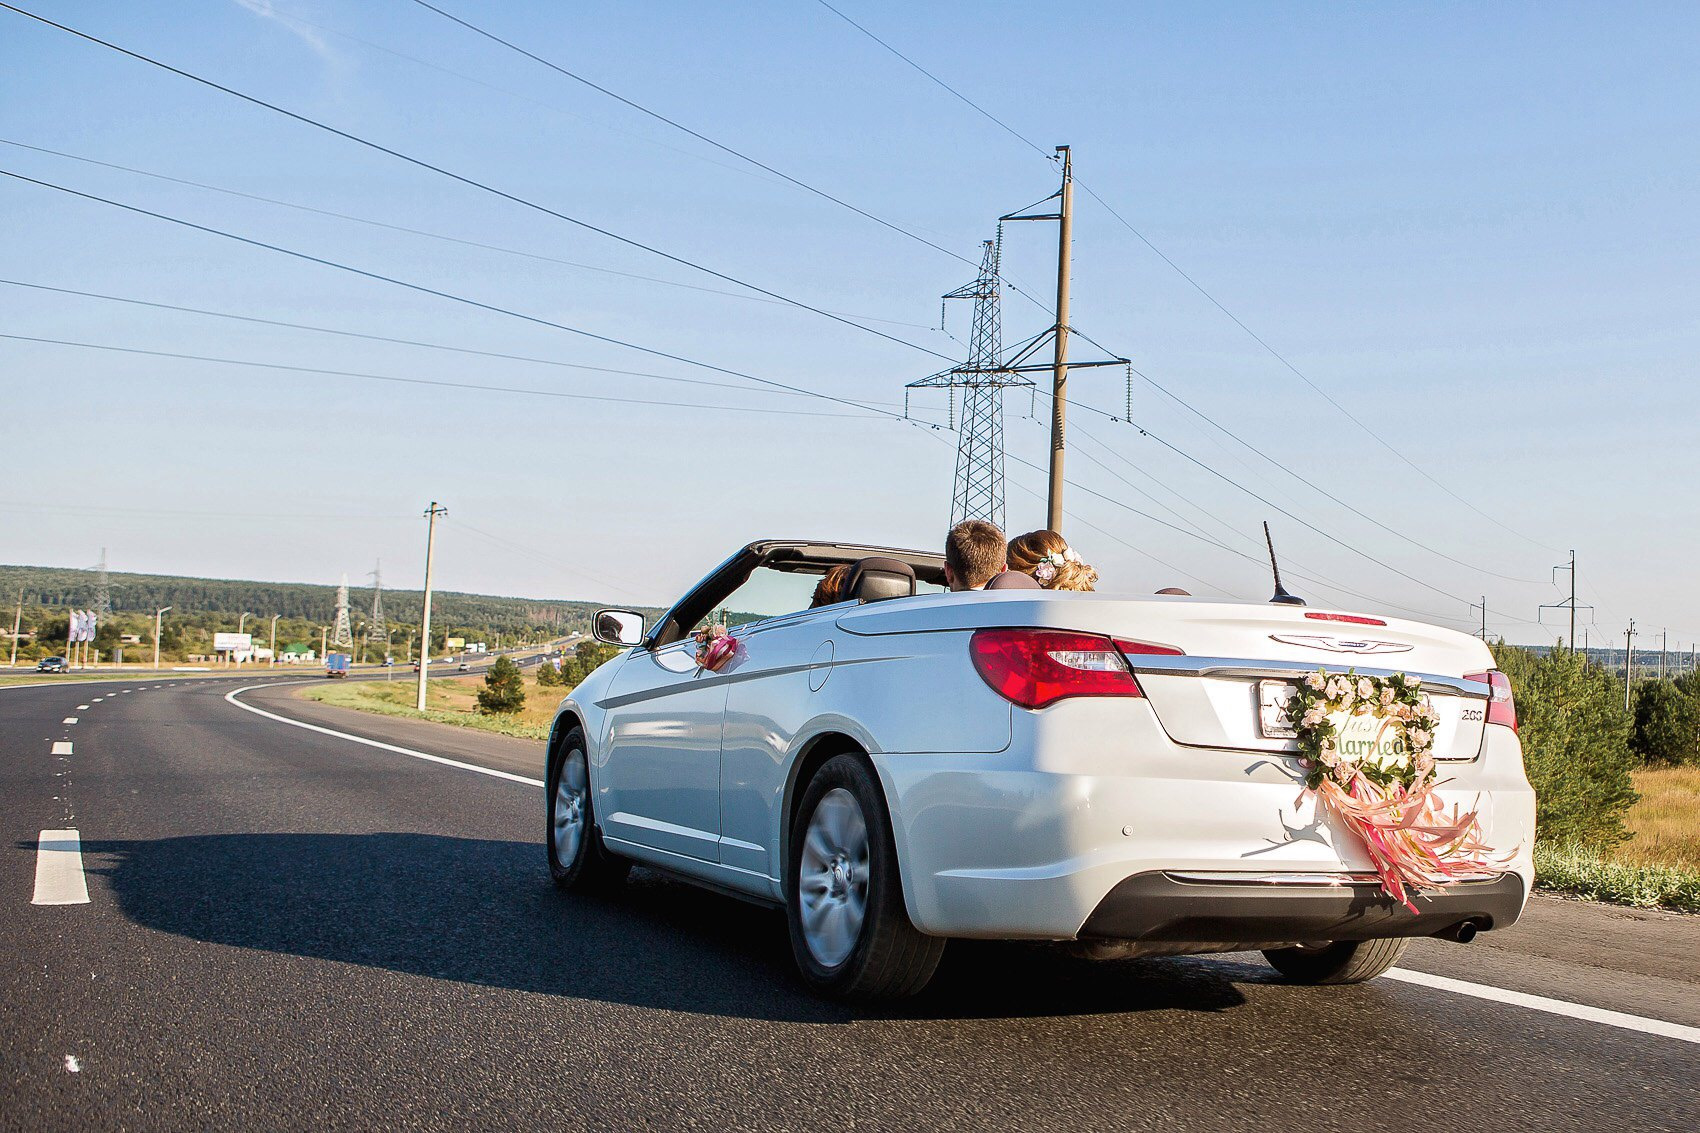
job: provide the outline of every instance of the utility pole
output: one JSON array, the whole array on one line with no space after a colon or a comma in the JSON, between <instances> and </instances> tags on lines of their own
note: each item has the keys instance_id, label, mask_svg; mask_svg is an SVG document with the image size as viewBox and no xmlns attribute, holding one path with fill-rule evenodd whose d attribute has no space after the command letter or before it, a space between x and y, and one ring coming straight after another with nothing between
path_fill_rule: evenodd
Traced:
<instances>
[{"instance_id":1,"label":"utility pole","mask_svg":"<svg viewBox=\"0 0 1700 1133\"><path fill-rule=\"evenodd\" d=\"M276 662L276 626L281 614L271 616L270 625L270 642L271 648L268 668L275 668Z\"/></svg>"},{"instance_id":2,"label":"utility pole","mask_svg":"<svg viewBox=\"0 0 1700 1133\"><path fill-rule=\"evenodd\" d=\"M160 656L162 625L162 616L164 612L168 612L173 608L169 606L156 610L156 628L154 638L154 669L158 672L160 665Z\"/></svg>"},{"instance_id":3,"label":"utility pole","mask_svg":"<svg viewBox=\"0 0 1700 1133\"><path fill-rule=\"evenodd\" d=\"M1632 618L1626 633L1626 654L1625 663L1626 693L1625 706L1626 712L1632 711L1632 701L1631 694L1633 678L1633 649L1632 642L1635 635L1634 621Z\"/></svg>"},{"instance_id":4,"label":"utility pole","mask_svg":"<svg viewBox=\"0 0 1700 1133\"><path fill-rule=\"evenodd\" d=\"M1053 360L1049 368L1052 373L1052 428L1046 527L1060 533L1063 519L1064 459L1066 432L1067 381L1071 364L1068 357L1073 195L1072 161L1070 147L1064 145L1055 147L1061 163L1061 185L1054 197L1059 203L1056 213L1012 214L999 218L1000 222L1023 220L1057 220L1059 225L1056 320L1048 335L1052 340ZM1004 369L1015 374L1045 368L1025 366L1018 364L1043 344L1044 336L1039 336ZM1074 369L1086 366L1130 365L1128 358L1073 363Z\"/></svg>"},{"instance_id":5,"label":"utility pole","mask_svg":"<svg viewBox=\"0 0 1700 1133\"><path fill-rule=\"evenodd\" d=\"M1047 528L1061 532L1063 517L1062 497L1064 468L1066 389L1068 370L1067 351L1069 328L1073 183L1070 151L1068 146L1059 146L1058 151L1062 156L1062 181L1059 205L1059 238L1055 334L1053 346L1053 378L1052 433L1047 510Z\"/></svg>"},{"instance_id":6,"label":"utility pole","mask_svg":"<svg viewBox=\"0 0 1700 1133\"><path fill-rule=\"evenodd\" d=\"M24 588L20 586L15 616L9 667L16 668L19 635L21 631L21 617Z\"/></svg>"},{"instance_id":7,"label":"utility pole","mask_svg":"<svg viewBox=\"0 0 1700 1133\"><path fill-rule=\"evenodd\" d=\"M1485 594L1479 604L1471 604L1471 609L1475 610L1479 608L1481 615L1481 627L1478 635L1485 643L1487 639L1486 613L1487 613Z\"/></svg>"},{"instance_id":8,"label":"utility pole","mask_svg":"<svg viewBox=\"0 0 1700 1133\"><path fill-rule=\"evenodd\" d=\"M320 659L322 663L326 658L328 627L321 626L321 644Z\"/></svg>"},{"instance_id":9,"label":"utility pole","mask_svg":"<svg viewBox=\"0 0 1700 1133\"><path fill-rule=\"evenodd\" d=\"M1569 636L1566 640L1571 650L1575 650L1576 616L1578 608L1593 610L1592 606L1578 607L1576 595L1576 577L1575 550L1570 550L1568 564L1561 564L1552 568L1554 582L1556 586L1556 574L1561 571L1568 571L1569 585L1569 596L1566 601L1540 606L1537 615L1539 619L1539 610L1552 609L1563 609L1569 612Z\"/></svg>"},{"instance_id":10,"label":"utility pole","mask_svg":"<svg viewBox=\"0 0 1700 1133\"><path fill-rule=\"evenodd\" d=\"M1668 628L1661 630L1661 649L1659 669L1660 681L1666 678L1666 659L1668 648Z\"/></svg>"},{"instance_id":11,"label":"utility pole","mask_svg":"<svg viewBox=\"0 0 1700 1133\"><path fill-rule=\"evenodd\" d=\"M422 645L416 699L416 710L424 711L426 707L427 684L430 647L430 632L435 526L438 515L447 515L447 509L432 501L425 514L428 520L428 534L423 596L423 607L421 631L421 641Z\"/></svg>"}]
</instances>

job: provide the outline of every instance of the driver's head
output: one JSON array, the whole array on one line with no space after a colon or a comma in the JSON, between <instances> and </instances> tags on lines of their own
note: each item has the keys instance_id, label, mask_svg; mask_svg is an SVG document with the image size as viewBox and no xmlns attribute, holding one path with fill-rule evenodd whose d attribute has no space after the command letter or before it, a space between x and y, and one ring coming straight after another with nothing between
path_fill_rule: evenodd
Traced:
<instances>
[{"instance_id":1,"label":"driver's head","mask_svg":"<svg viewBox=\"0 0 1700 1133\"><path fill-rule=\"evenodd\" d=\"M945 570L948 583L954 592L983 588L993 577L1007 569L1007 544L1003 533L995 524L982 520L966 520L952 527L947 536L945 548Z\"/></svg>"}]
</instances>

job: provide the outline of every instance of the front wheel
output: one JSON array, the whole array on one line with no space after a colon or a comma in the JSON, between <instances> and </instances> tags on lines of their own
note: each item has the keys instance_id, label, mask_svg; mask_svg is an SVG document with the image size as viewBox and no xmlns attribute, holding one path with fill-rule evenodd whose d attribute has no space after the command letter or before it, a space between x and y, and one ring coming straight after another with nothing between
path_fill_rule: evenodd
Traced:
<instances>
[{"instance_id":1,"label":"front wheel","mask_svg":"<svg viewBox=\"0 0 1700 1133\"><path fill-rule=\"evenodd\" d=\"M822 993L849 999L897 998L917 993L928 984L942 957L946 940L921 933L910 921L905 908L894 839L877 780L863 759L841 754L823 765L806 787L789 844L786 893L788 922L794 957L805 980Z\"/></svg>"},{"instance_id":2,"label":"front wheel","mask_svg":"<svg viewBox=\"0 0 1700 1133\"><path fill-rule=\"evenodd\" d=\"M608 853L595 826L588 773L585 737L582 729L574 727L565 734L560 745L561 755L554 760L547 782L547 854L552 878L556 887L567 890L589 889L618 882L629 872L631 862Z\"/></svg>"},{"instance_id":3,"label":"front wheel","mask_svg":"<svg viewBox=\"0 0 1700 1133\"><path fill-rule=\"evenodd\" d=\"M1357 942L1332 942L1311 946L1264 950L1265 959L1291 982L1310 985L1340 985L1364 982L1382 975L1396 964L1409 944L1407 938L1384 938Z\"/></svg>"}]
</instances>

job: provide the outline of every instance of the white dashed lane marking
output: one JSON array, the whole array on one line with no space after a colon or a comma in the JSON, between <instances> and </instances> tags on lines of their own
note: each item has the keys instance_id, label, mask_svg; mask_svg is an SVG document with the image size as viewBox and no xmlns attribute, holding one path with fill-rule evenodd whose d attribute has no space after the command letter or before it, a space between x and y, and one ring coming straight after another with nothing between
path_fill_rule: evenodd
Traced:
<instances>
[{"instance_id":1,"label":"white dashed lane marking","mask_svg":"<svg viewBox=\"0 0 1700 1133\"><path fill-rule=\"evenodd\" d=\"M73 745L71 741L55 741L52 745L51 754L68 756L73 754Z\"/></svg>"},{"instance_id":2,"label":"white dashed lane marking","mask_svg":"<svg viewBox=\"0 0 1700 1133\"><path fill-rule=\"evenodd\" d=\"M78 717L74 716L70 716L63 719L62 723L66 725L73 725L78 723Z\"/></svg>"},{"instance_id":3,"label":"white dashed lane marking","mask_svg":"<svg viewBox=\"0 0 1700 1133\"><path fill-rule=\"evenodd\" d=\"M77 706L77 710L88 710L91 706L88 704L82 704Z\"/></svg>"},{"instance_id":4,"label":"white dashed lane marking","mask_svg":"<svg viewBox=\"0 0 1700 1133\"><path fill-rule=\"evenodd\" d=\"M80 847L80 834L76 829L41 830L38 840L38 854L33 903L37 905L60 905L88 903L89 899L84 876Z\"/></svg>"}]
</instances>

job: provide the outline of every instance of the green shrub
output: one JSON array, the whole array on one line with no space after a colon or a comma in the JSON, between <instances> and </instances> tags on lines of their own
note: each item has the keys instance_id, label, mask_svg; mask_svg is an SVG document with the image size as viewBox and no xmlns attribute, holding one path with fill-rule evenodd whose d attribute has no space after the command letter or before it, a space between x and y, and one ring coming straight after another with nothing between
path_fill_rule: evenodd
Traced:
<instances>
[{"instance_id":1,"label":"green shrub","mask_svg":"<svg viewBox=\"0 0 1700 1133\"><path fill-rule=\"evenodd\" d=\"M561 683L559 670L555 666L553 658L545 656L538 662L536 677L537 684L541 687L553 687Z\"/></svg>"},{"instance_id":2,"label":"green shrub","mask_svg":"<svg viewBox=\"0 0 1700 1133\"><path fill-rule=\"evenodd\" d=\"M1558 841L1573 840L1608 846L1629 838L1623 816L1637 799L1630 774L1638 763L1630 745L1632 722L1624 707L1623 685L1608 671L1570 650L1558 649L1543 658L1520 648L1502 644L1495 647L1496 664L1511 677L1528 776L1537 793L1537 827L1539 838Z\"/></svg>"},{"instance_id":3,"label":"green shrub","mask_svg":"<svg viewBox=\"0 0 1700 1133\"><path fill-rule=\"evenodd\" d=\"M1660 679L1641 682L1636 689L1634 701L1634 725L1632 747L1643 763L1672 765L1700 762L1700 706L1673 681Z\"/></svg>"},{"instance_id":4,"label":"green shrub","mask_svg":"<svg viewBox=\"0 0 1700 1133\"><path fill-rule=\"evenodd\" d=\"M481 712L496 714L511 714L519 712L523 708L525 701L523 677L518 667L506 655L498 657L491 666L477 695L477 702Z\"/></svg>"}]
</instances>

